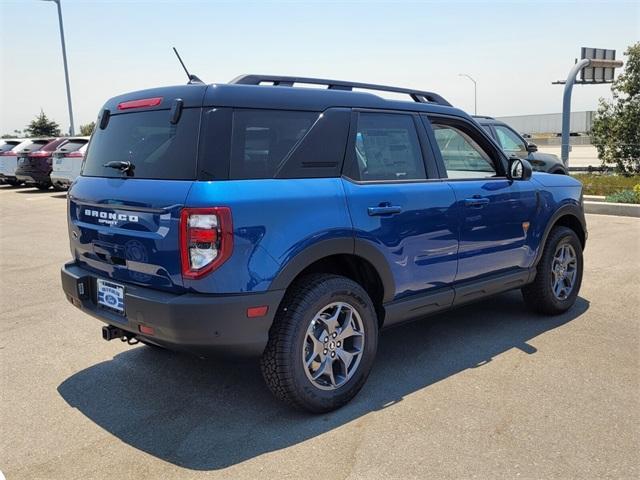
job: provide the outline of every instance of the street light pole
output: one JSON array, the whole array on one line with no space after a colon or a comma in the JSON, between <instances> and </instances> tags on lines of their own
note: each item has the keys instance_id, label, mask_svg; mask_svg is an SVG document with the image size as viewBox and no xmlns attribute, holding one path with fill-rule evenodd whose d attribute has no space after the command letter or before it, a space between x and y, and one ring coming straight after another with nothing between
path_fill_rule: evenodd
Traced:
<instances>
[{"instance_id":1,"label":"street light pole","mask_svg":"<svg viewBox=\"0 0 640 480\"><path fill-rule=\"evenodd\" d=\"M477 115L477 84L475 79L469 75L464 73L460 73L459 76L462 76L467 78L473 82L474 86L474 115Z\"/></svg>"},{"instance_id":2,"label":"street light pole","mask_svg":"<svg viewBox=\"0 0 640 480\"><path fill-rule=\"evenodd\" d=\"M72 136L75 134L74 129L74 122L73 118L71 94L69 78L64 32L62 15L61 8L61 0L43 0L46 1L52 1L56 3L58 12L60 36L61 40L63 59L64 70L65 76L68 107L70 124L69 134Z\"/></svg>"}]
</instances>

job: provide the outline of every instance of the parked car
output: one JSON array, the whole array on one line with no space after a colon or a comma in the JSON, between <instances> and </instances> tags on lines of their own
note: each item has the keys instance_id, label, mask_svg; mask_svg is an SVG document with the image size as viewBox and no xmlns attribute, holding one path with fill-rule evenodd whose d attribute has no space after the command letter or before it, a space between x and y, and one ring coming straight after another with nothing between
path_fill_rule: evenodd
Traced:
<instances>
[{"instance_id":1,"label":"parked car","mask_svg":"<svg viewBox=\"0 0 640 480\"><path fill-rule=\"evenodd\" d=\"M532 170L557 174L568 174L567 169L561 160L556 155L539 152L537 145L527 141L517 132L507 124L491 117L483 116L474 116L474 118L508 155L513 155L528 160L532 166Z\"/></svg>"},{"instance_id":2,"label":"parked car","mask_svg":"<svg viewBox=\"0 0 640 480\"><path fill-rule=\"evenodd\" d=\"M36 149L36 144L19 152L16 173L17 180L31 186L34 186L41 190L48 190L52 185L50 177L52 169L52 160L53 152L63 144L68 142L68 138L63 137L52 140Z\"/></svg>"},{"instance_id":3,"label":"parked car","mask_svg":"<svg viewBox=\"0 0 640 480\"><path fill-rule=\"evenodd\" d=\"M21 155L27 156L29 152L34 151L39 149L51 141L52 139L42 138L44 139L27 139L17 145L10 150L0 153L0 178L6 183L16 186L21 185L23 181L17 179L16 174L18 158Z\"/></svg>"},{"instance_id":4,"label":"parked car","mask_svg":"<svg viewBox=\"0 0 640 480\"><path fill-rule=\"evenodd\" d=\"M50 176L53 186L65 191L80 173L82 164L89 139L89 137L73 137L67 142L61 145L53 154L53 158L52 171Z\"/></svg>"},{"instance_id":5,"label":"parked car","mask_svg":"<svg viewBox=\"0 0 640 480\"><path fill-rule=\"evenodd\" d=\"M526 304L542 314L557 315L571 308L580 289L586 233L581 184L569 176L533 173L529 161L508 156L469 115L455 108L436 93L331 80L249 75L213 87L199 83L127 93L105 102L85 157L82 173L69 190L68 223L72 260L62 268L62 287L70 303L103 322L102 338L124 340L205 354L214 350L259 353L263 375L273 394L294 406L317 413L336 409L350 400L363 386L375 360L379 330L512 289L521 289ZM356 89L404 93L415 101L392 101ZM323 85L329 88L299 88L298 83Z\"/></svg>"},{"instance_id":6,"label":"parked car","mask_svg":"<svg viewBox=\"0 0 640 480\"><path fill-rule=\"evenodd\" d=\"M24 140L12 139L0 139L0 157L4 156L4 154L8 152L11 153L13 149ZM0 173L0 184L6 183L4 176ZM4 160L0 158L0 171L2 173ZM7 156L11 156L9 153Z\"/></svg>"}]
</instances>

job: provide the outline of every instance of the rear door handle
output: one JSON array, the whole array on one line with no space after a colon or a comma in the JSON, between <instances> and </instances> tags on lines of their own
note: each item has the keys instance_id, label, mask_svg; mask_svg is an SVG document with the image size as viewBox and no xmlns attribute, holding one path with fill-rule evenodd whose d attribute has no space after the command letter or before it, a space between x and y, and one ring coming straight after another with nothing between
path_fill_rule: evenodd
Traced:
<instances>
[{"instance_id":1,"label":"rear door handle","mask_svg":"<svg viewBox=\"0 0 640 480\"><path fill-rule=\"evenodd\" d=\"M386 205L381 205L374 207L368 207L368 216L376 216L389 215L401 213L402 209L400 206Z\"/></svg>"},{"instance_id":2,"label":"rear door handle","mask_svg":"<svg viewBox=\"0 0 640 480\"><path fill-rule=\"evenodd\" d=\"M477 196L478 197L474 196L475 197L465 199L465 206L476 208L481 208L486 205L488 205L490 201L489 198Z\"/></svg>"}]
</instances>

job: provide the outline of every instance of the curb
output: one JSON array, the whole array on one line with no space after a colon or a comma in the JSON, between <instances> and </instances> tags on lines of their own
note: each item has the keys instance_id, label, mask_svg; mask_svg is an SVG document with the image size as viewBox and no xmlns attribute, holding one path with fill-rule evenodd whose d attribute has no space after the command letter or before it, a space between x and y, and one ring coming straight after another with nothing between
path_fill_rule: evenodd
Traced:
<instances>
[{"instance_id":1,"label":"curb","mask_svg":"<svg viewBox=\"0 0 640 480\"><path fill-rule=\"evenodd\" d=\"M599 200L594 201L584 200L584 212L590 214L600 214L633 217L640 218L640 204L613 203L609 203Z\"/></svg>"},{"instance_id":2,"label":"curb","mask_svg":"<svg viewBox=\"0 0 640 480\"><path fill-rule=\"evenodd\" d=\"M605 202L606 197L605 196L593 195L584 195L584 199L585 201L598 202Z\"/></svg>"}]
</instances>

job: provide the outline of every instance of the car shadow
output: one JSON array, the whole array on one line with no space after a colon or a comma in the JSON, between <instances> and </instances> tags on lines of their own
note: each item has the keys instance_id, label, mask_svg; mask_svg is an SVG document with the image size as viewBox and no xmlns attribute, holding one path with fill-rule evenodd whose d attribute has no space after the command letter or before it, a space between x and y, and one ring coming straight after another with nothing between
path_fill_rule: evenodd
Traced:
<instances>
[{"instance_id":1,"label":"car shadow","mask_svg":"<svg viewBox=\"0 0 640 480\"><path fill-rule=\"evenodd\" d=\"M556 317L542 317L525 311L519 292L510 292L486 301L426 319L390 329L381 334L376 363L364 388L352 402L338 411L322 415L312 415L294 411L271 396L264 384L256 360L220 359L203 359L144 346L120 353L111 360L92 366L71 376L57 387L65 401L103 428L129 445L176 465L195 470L213 470L227 467L268 452L286 448L322 434L369 413L393 406L406 396L467 369L480 367L507 350L517 348L531 355L538 351L526 341L578 318L589 308L589 302L580 296L571 311Z\"/></svg>"},{"instance_id":2,"label":"car shadow","mask_svg":"<svg viewBox=\"0 0 640 480\"><path fill-rule=\"evenodd\" d=\"M54 192L54 190L52 189L45 190L41 190L35 187L30 186L26 185L28 186L24 186L21 190L17 191L17 193L22 194L46 194Z\"/></svg>"}]
</instances>

